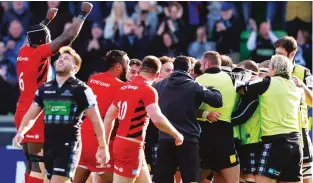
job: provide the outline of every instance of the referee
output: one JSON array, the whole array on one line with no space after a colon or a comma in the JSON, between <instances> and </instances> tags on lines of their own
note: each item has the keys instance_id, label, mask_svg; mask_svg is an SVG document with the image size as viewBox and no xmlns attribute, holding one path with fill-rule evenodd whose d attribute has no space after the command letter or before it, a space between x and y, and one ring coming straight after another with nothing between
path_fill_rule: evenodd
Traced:
<instances>
[{"instance_id":1,"label":"referee","mask_svg":"<svg viewBox=\"0 0 313 183\"><path fill-rule=\"evenodd\" d=\"M17 133L14 139L15 146L19 146L19 143L22 142L25 133L34 125L33 121L43 109L44 115L45 130L44 149L44 160L47 177L53 182L63 183L68 182L73 178L80 157L81 149L81 145L80 128L84 111L92 123L98 139L99 146L96 157L98 162L104 164L109 160L104 157L109 153L104 137L105 134L102 120L99 113L95 97L91 89L81 81L75 78L75 74L78 72L81 65L81 58L71 47L64 47L60 49L60 57L55 61L56 79L46 83L39 88L36 92L34 102L24 117Z\"/></svg>"}]
</instances>

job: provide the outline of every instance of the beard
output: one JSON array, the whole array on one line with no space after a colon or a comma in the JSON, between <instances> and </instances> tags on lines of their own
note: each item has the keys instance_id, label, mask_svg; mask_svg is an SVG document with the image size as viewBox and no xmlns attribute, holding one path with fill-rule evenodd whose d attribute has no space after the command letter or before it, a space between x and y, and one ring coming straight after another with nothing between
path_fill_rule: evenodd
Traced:
<instances>
[{"instance_id":1,"label":"beard","mask_svg":"<svg viewBox=\"0 0 313 183\"><path fill-rule=\"evenodd\" d=\"M127 82L126 72L127 74L127 72L125 68L123 68L123 70L119 78L120 78L121 81L126 82Z\"/></svg>"},{"instance_id":2,"label":"beard","mask_svg":"<svg viewBox=\"0 0 313 183\"><path fill-rule=\"evenodd\" d=\"M65 76L69 74L71 70L67 68L57 69L57 67L55 71L57 75L61 76Z\"/></svg>"}]
</instances>

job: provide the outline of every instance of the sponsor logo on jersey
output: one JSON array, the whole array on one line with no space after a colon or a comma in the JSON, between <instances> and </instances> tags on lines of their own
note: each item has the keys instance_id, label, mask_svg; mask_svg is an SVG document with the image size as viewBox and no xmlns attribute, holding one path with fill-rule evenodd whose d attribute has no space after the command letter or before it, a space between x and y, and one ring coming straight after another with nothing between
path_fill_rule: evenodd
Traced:
<instances>
[{"instance_id":1,"label":"sponsor logo on jersey","mask_svg":"<svg viewBox=\"0 0 313 183\"><path fill-rule=\"evenodd\" d=\"M127 85L120 88L122 89L120 90L124 90L128 89L133 90L137 90L138 88L138 86Z\"/></svg>"},{"instance_id":2,"label":"sponsor logo on jersey","mask_svg":"<svg viewBox=\"0 0 313 183\"><path fill-rule=\"evenodd\" d=\"M90 82L91 83L106 87L110 87L110 84L102 82L102 81L91 79Z\"/></svg>"},{"instance_id":3,"label":"sponsor logo on jersey","mask_svg":"<svg viewBox=\"0 0 313 183\"><path fill-rule=\"evenodd\" d=\"M50 84L44 84L45 87L49 87L53 85L49 83Z\"/></svg>"},{"instance_id":4,"label":"sponsor logo on jersey","mask_svg":"<svg viewBox=\"0 0 313 183\"><path fill-rule=\"evenodd\" d=\"M55 91L44 91L45 94L55 94L57 92Z\"/></svg>"},{"instance_id":5,"label":"sponsor logo on jersey","mask_svg":"<svg viewBox=\"0 0 313 183\"><path fill-rule=\"evenodd\" d=\"M28 61L30 59L27 57L17 57L17 61Z\"/></svg>"},{"instance_id":6,"label":"sponsor logo on jersey","mask_svg":"<svg viewBox=\"0 0 313 183\"><path fill-rule=\"evenodd\" d=\"M39 135L38 134L32 135L30 135L26 134L27 139L28 138L35 139L39 139Z\"/></svg>"},{"instance_id":7,"label":"sponsor logo on jersey","mask_svg":"<svg viewBox=\"0 0 313 183\"><path fill-rule=\"evenodd\" d=\"M65 90L61 95L62 96L73 96L69 90Z\"/></svg>"}]
</instances>

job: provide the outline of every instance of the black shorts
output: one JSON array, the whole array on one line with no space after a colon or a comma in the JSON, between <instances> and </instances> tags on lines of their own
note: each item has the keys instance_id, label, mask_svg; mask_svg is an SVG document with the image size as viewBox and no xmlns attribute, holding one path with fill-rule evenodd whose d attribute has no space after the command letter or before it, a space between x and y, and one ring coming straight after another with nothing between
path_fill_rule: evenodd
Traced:
<instances>
[{"instance_id":1,"label":"black shorts","mask_svg":"<svg viewBox=\"0 0 313 183\"><path fill-rule=\"evenodd\" d=\"M233 130L232 126L228 123L221 123L218 122L214 123L207 123L204 125L202 125L202 131L200 139L200 165L202 169L210 169L215 171L219 171L223 169L233 167L239 164L239 158L236 150L235 145L233 138Z\"/></svg>"},{"instance_id":2,"label":"black shorts","mask_svg":"<svg viewBox=\"0 0 313 183\"><path fill-rule=\"evenodd\" d=\"M63 144L64 145L53 146L46 144L44 146L44 161L48 179L51 179L52 175L57 175L67 177L73 179L80 157L81 151L81 142L79 141L74 141L76 142L71 142Z\"/></svg>"},{"instance_id":3,"label":"black shorts","mask_svg":"<svg viewBox=\"0 0 313 183\"><path fill-rule=\"evenodd\" d=\"M308 134L308 130L306 128L302 128L302 132L303 144L303 163L308 163L312 162L312 155L313 157L312 153L313 153L312 147L312 143L310 138Z\"/></svg>"},{"instance_id":4,"label":"black shorts","mask_svg":"<svg viewBox=\"0 0 313 183\"><path fill-rule=\"evenodd\" d=\"M174 140L160 140L158 150L158 160L156 165L154 174L153 178L155 183L174 183L174 176L178 166L182 177L182 182L190 183L191 182L200 182L199 177L200 174L199 169L199 147L198 143L194 142L186 141L180 146L176 146Z\"/></svg>"},{"instance_id":5,"label":"black shorts","mask_svg":"<svg viewBox=\"0 0 313 183\"><path fill-rule=\"evenodd\" d=\"M300 146L300 137L295 141L291 142L290 140L282 139L277 139L272 141L268 143L264 143L262 148L258 167L256 173L275 180L289 182L300 181L302 176L301 166L302 164L303 152Z\"/></svg>"},{"instance_id":6,"label":"black shorts","mask_svg":"<svg viewBox=\"0 0 313 183\"><path fill-rule=\"evenodd\" d=\"M255 144L251 144L241 145L239 154L240 162L240 167L243 173L243 174L247 175L248 174L254 174L257 168L260 156L262 145L261 143L253 143Z\"/></svg>"}]
</instances>

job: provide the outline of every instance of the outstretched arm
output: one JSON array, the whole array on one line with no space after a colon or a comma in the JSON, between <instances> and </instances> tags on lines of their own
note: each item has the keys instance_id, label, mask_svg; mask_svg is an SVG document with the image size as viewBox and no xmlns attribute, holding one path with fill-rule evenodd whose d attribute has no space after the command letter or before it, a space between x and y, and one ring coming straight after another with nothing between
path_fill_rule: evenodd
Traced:
<instances>
[{"instance_id":1,"label":"outstretched arm","mask_svg":"<svg viewBox=\"0 0 313 183\"><path fill-rule=\"evenodd\" d=\"M46 18L39 24L41 24L47 26L48 26L49 23L54 19L57 14L58 10L57 8L49 8L47 12Z\"/></svg>"},{"instance_id":2,"label":"outstretched arm","mask_svg":"<svg viewBox=\"0 0 313 183\"><path fill-rule=\"evenodd\" d=\"M57 53L61 47L68 45L74 41L78 35L81 30L82 26L84 23L85 19L91 11L93 6L92 4L87 2L83 2L81 6L81 12L77 19L58 37L50 43L50 47L53 54Z\"/></svg>"}]
</instances>

